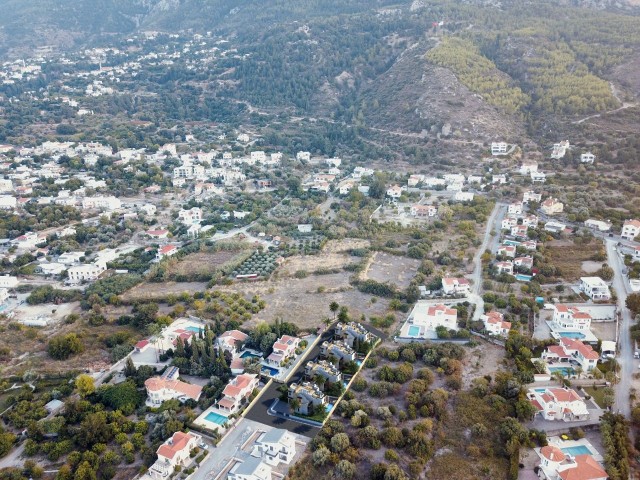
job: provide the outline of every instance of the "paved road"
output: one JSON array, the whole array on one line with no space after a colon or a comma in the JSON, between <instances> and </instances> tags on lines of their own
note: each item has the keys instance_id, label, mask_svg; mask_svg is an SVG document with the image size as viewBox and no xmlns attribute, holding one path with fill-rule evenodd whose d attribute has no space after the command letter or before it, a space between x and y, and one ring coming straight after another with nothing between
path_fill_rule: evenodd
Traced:
<instances>
[{"instance_id":1,"label":"paved road","mask_svg":"<svg viewBox=\"0 0 640 480\"><path fill-rule=\"evenodd\" d=\"M497 203L494 208L487 221L487 225L483 241L478 249L474 258L474 271L472 276L473 286L469 298L470 302L474 303L476 307L474 313L473 320L477 321L484 312L484 302L480 294L482 285L482 264L481 255L487 250L492 239L492 232L497 233L493 238L494 243L499 240L499 227L507 209L506 205ZM498 228L496 231L496 225Z\"/></svg>"},{"instance_id":2,"label":"paved road","mask_svg":"<svg viewBox=\"0 0 640 480\"><path fill-rule=\"evenodd\" d=\"M614 269L615 273L613 283L617 296L618 308L620 315L618 346L618 361L621 367L620 374L620 382L615 386L616 394L616 400L613 407L628 418L630 417L630 403L629 396L631 389L631 378L634 372L635 363L633 357L633 350L629 330L632 323L631 313L626 307L627 290L624 276L622 272L624 265L616 248L617 241L608 239L605 241L608 260L608 264Z\"/></svg>"}]
</instances>

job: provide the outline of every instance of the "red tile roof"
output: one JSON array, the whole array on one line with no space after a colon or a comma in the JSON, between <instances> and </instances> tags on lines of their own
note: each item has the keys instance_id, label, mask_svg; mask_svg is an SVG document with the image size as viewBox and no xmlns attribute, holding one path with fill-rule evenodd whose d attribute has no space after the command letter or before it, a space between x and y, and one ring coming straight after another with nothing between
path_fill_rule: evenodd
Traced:
<instances>
[{"instance_id":1,"label":"red tile roof","mask_svg":"<svg viewBox=\"0 0 640 480\"><path fill-rule=\"evenodd\" d=\"M157 451L157 454L162 456L166 458L173 458L175 454L183 450L188 445L190 440L194 439L195 437L189 433L177 432L173 434L170 444L169 442L168 442L160 446Z\"/></svg>"},{"instance_id":2,"label":"red tile roof","mask_svg":"<svg viewBox=\"0 0 640 480\"><path fill-rule=\"evenodd\" d=\"M567 469L559 473L561 480L599 480L609 478L606 472L599 463L594 460L590 455L585 454L583 455L578 455L574 458L577 465L575 468Z\"/></svg>"},{"instance_id":3,"label":"red tile roof","mask_svg":"<svg viewBox=\"0 0 640 480\"><path fill-rule=\"evenodd\" d=\"M543 457L553 462L560 462L564 461L566 457L560 448L552 445L548 445L541 448L540 452Z\"/></svg>"}]
</instances>

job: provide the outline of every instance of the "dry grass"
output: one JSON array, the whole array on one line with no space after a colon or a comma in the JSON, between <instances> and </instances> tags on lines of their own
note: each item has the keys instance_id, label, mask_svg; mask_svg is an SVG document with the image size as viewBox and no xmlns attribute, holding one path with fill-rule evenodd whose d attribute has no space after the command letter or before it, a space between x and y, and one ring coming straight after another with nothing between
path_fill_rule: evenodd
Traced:
<instances>
[{"instance_id":1,"label":"dry grass","mask_svg":"<svg viewBox=\"0 0 640 480\"><path fill-rule=\"evenodd\" d=\"M106 323L100 326L90 326L79 320L72 324L67 324L63 322L39 329L31 327L19 326L8 321L4 320L0 323L0 344L9 346L11 351L10 360L0 363L0 370L4 375L13 374L20 374L29 370L38 372L61 373L71 371L82 371L86 369L99 370L110 366L111 360L104 341L107 336L120 331L126 331L130 334L130 338L135 341L142 337L141 333L129 327L120 326L113 323ZM54 335L76 333L80 338L85 348L82 353L60 361L51 359L46 352L48 340Z\"/></svg>"},{"instance_id":2,"label":"dry grass","mask_svg":"<svg viewBox=\"0 0 640 480\"><path fill-rule=\"evenodd\" d=\"M210 277L227 266L238 263L245 257L249 255L252 251L230 251L222 250L215 252L198 252L188 255L176 262L171 264L168 269L168 274L170 278L174 278L182 276L191 278L202 277Z\"/></svg>"},{"instance_id":3,"label":"dry grass","mask_svg":"<svg viewBox=\"0 0 640 480\"><path fill-rule=\"evenodd\" d=\"M206 290L207 284L204 282L165 282L159 283L145 282L138 285L121 295L122 301L127 303L142 300L158 300L166 298L169 294L179 295L185 292L192 295L196 292L200 292Z\"/></svg>"},{"instance_id":4,"label":"dry grass","mask_svg":"<svg viewBox=\"0 0 640 480\"><path fill-rule=\"evenodd\" d=\"M586 245L566 244L569 242L557 243L553 242L547 245L547 253L549 254L552 264L558 268L563 279L569 282L577 281L580 277L589 275L591 273L583 271L583 262L591 261L592 257L603 247L600 243L592 242Z\"/></svg>"},{"instance_id":5,"label":"dry grass","mask_svg":"<svg viewBox=\"0 0 640 480\"><path fill-rule=\"evenodd\" d=\"M371 296L362 293L352 287L349 283L350 272L342 272L337 274L321 275L313 275L300 279L289 278L283 279L273 279L262 282L247 282L216 288L224 292L237 292L246 297L257 295L266 302L266 308L243 325L248 328L260 321L274 322L276 318L293 323L304 329L312 329L321 325L324 318L332 316L328 305L334 301L343 306L348 307L352 317L358 319L362 313L368 317L372 315L381 316L387 311L388 303L387 299L379 299L374 303L370 303Z\"/></svg>"}]
</instances>

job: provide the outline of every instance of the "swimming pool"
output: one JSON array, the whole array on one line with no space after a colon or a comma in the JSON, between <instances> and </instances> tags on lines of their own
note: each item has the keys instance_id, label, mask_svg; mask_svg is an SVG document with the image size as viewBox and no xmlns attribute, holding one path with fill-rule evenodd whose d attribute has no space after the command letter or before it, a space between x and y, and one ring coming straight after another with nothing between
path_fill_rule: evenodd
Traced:
<instances>
[{"instance_id":1,"label":"swimming pool","mask_svg":"<svg viewBox=\"0 0 640 480\"><path fill-rule=\"evenodd\" d=\"M563 375L567 376L575 374L575 370L573 368L569 367L549 367L550 374L551 373L557 372L559 371L563 373Z\"/></svg>"},{"instance_id":2,"label":"swimming pool","mask_svg":"<svg viewBox=\"0 0 640 480\"><path fill-rule=\"evenodd\" d=\"M562 337L576 339L584 339L585 335L579 332L559 332L559 335Z\"/></svg>"},{"instance_id":3,"label":"swimming pool","mask_svg":"<svg viewBox=\"0 0 640 480\"><path fill-rule=\"evenodd\" d=\"M249 351L244 351L240 356L240 358L261 358L262 356L258 354L255 354Z\"/></svg>"},{"instance_id":4,"label":"swimming pool","mask_svg":"<svg viewBox=\"0 0 640 480\"><path fill-rule=\"evenodd\" d=\"M514 240L511 240L507 239L503 241L504 246L505 245L514 246L518 246L522 243Z\"/></svg>"},{"instance_id":5,"label":"swimming pool","mask_svg":"<svg viewBox=\"0 0 640 480\"><path fill-rule=\"evenodd\" d=\"M588 455L592 455L592 454L591 450L587 447L583 445L579 445L577 446L562 448L560 449L566 454L574 456L587 454Z\"/></svg>"},{"instance_id":6,"label":"swimming pool","mask_svg":"<svg viewBox=\"0 0 640 480\"><path fill-rule=\"evenodd\" d=\"M532 277L533 276L521 274L516 274L515 276L516 280L520 281L527 282L531 281Z\"/></svg>"},{"instance_id":7,"label":"swimming pool","mask_svg":"<svg viewBox=\"0 0 640 480\"><path fill-rule=\"evenodd\" d=\"M416 337L419 336L420 332L420 328L419 326L411 325L413 326L409 326L408 333L408 335L412 337Z\"/></svg>"},{"instance_id":8,"label":"swimming pool","mask_svg":"<svg viewBox=\"0 0 640 480\"><path fill-rule=\"evenodd\" d=\"M209 412L205 418L205 420L218 425L222 425L228 421L228 417L219 414L214 412Z\"/></svg>"},{"instance_id":9,"label":"swimming pool","mask_svg":"<svg viewBox=\"0 0 640 480\"><path fill-rule=\"evenodd\" d=\"M276 368L274 368L266 366L262 366L261 371L262 372L268 375L273 376L277 375L279 372L280 371Z\"/></svg>"},{"instance_id":10,"label":"swimming pool","mask_svg":"<svg viewBox=\"0 0 640 480\"><path fill-rule=\"evenodd\" d=\"M200 331L204 331L204 328L199 327L195 326L189 326L184 329L192 332L199 333Z\"/></svg>"},{"instance_id":11,"label":"swimming pool","mask_svg":"<svg viewBox=\"0 0 640 480\"><path fill-rule=\"evenodd\" d=\"M325 407L325 411L327 412L331 411L332 407L333 409L334 404L328 403Z\"/></svg>"}]
</instances>

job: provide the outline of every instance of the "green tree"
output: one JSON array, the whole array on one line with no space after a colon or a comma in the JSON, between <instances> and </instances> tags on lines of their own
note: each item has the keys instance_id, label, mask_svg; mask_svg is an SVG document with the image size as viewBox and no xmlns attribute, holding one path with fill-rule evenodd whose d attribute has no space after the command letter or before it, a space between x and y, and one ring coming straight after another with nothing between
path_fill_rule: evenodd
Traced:
<instances>
[{"instance_id":1,"label":"green tree","mask_svg":"<svg viewBox=\"0 0 640 480\"><path fill-rule=\"evenodd\" d=\"M95 391L95 387L93 378L86 374L81 374L76 378L75 382L75 386L80 396L84 398L91 394Z\"/></svg>"}]
</instances>

